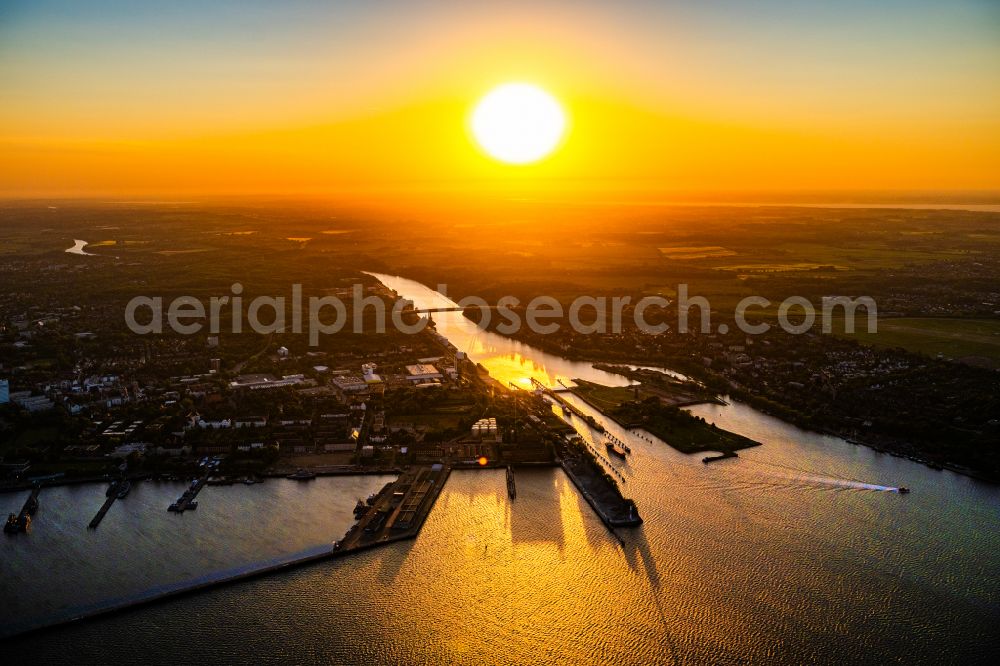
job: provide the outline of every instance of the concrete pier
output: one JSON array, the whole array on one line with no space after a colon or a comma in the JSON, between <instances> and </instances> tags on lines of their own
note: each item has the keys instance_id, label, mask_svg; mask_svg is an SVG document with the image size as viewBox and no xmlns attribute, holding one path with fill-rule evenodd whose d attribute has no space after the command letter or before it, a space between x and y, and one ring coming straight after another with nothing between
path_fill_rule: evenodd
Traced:
<instances>
[{"instance_id":1,"label":"concrete pier","mask_svg":"<svg viewBox=\"0 0 1000 666\"><path fill-rule=\"evenodd\" d=\"M29 496L26 500L19 514L19 519L28 515L34 515L37 510L39 505L38 498L41 489L41 485L36 485L32 490Z\"/></svg>"},{"instance_id":2,"label":"concrete pier","mask_svg":"<svg viewBox=\"0 0 1000 666\"><path fill-rule=\"evenodd\" d=\"M41 487L39 483L33 487L29 496L16 517L12 514L4 528L4 532L11 533L26 532L31 522L30 516L34 514L39 506L38 497Z\"/></svg>"},{"instance_id":3,"label":"concrete pier","mask_svg":"<svg viewBox=\"0 0 1000 666\"><path fill-rule=\"evenodd\" d=\"M207 482L208 474L207 472L192 483L176 501L168 507L168 511L178 513L182 513L187 510L191 510L196 509L198 505L195 499Z\"/></svg>"},{"instance_id":4,"label":"concrete pier","mask_svg":"<svg viewBox=\"0 0 1000 666\"><path fill-rule=\"evenodd\" d=\"M440 464L420 466L406 471L393 483L384 488L375 499L371 507L334 547L334 553L343 554L377 545L416 537L432 507L449 477L451 468Z\"/></svg>"},{"instance_id":5,"label":"concrete pier","mask_svg":"<svg viewBox=\"0 0 1000 666\"><path fill-rule=\"evenodd\" d=\"M114 493L109 496L91 521L88 526L89 529L96 529L107 513L110 508L117 498L117 494Z\"/></svg>"},{"instance_id":6,"label":"concrete pier","mask_svg":"<svg viewBox=\"0 0 1000 666\"><path fill-rule=\"evenodd\" d=\"M115 501L129 492L131 482L127 478L123 478L112 481L107 491L107 499L87 527L91 529L96 529L103 519Z\"/></svg>"}]
</instances>

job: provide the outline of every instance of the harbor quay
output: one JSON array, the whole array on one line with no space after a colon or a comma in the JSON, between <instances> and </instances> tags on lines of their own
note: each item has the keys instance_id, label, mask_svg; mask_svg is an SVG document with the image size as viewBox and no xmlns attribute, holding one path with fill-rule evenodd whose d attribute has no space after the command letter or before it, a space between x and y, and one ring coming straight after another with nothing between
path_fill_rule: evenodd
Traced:
<instances>
[{"instance_id":1,"label":"harbor quay","mask_svg":"<svg viewBox=\"0 0 1000 666\"><path fill-rule=\"evenodd\" d=\"M184 584L85 610L52 623L27 628L23 633L29 633L127 611L138 607L332 560L417 537L455 467L468 470L506 469L509 500L516 501L514 470L516 466L497 463L485 465L456 465L435 463L409 466L401 470L398 478L364 500L359 500L354 510L356 521L341 538L324 547L314 548L295 556ZM561 466L604 524L613 532L613 527L641 524L641 518L636 522L622 522L622 508L606 494L588 489L587 473L575 474L575 466L552 462L522 465L527 468ZM28 501L37 508L38 490L36 487ZM195 481L198 492L206 486L203 476ZM309 477L290 476L306 482ZM110 492L109 499L119 497L115 492ZM101 517L111 502L102 508ZM329 475L345 475L341 472Z\"/></svg>"}]
</instances>

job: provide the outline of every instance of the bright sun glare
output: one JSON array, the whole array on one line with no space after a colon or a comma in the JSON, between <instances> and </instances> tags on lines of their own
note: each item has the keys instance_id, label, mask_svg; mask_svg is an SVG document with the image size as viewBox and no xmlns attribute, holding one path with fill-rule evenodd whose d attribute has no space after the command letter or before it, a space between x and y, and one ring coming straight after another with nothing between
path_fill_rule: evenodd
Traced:
<instances>
[{"instance_id":1,"label":"bright sun glare","mask_svg":"<svg viewBox=\"0 0 1000 666\"><path fill-rule=\"evenodd\" d=\"M471 122L473 135L482 148L492 157L511 164L524 164L536 161L549 154L559 143L565 128L565 115L558 101L551 95L537 86L524 83L509 83L496 87L480 101L473 112Z\"/></svg>"}]
</instances>

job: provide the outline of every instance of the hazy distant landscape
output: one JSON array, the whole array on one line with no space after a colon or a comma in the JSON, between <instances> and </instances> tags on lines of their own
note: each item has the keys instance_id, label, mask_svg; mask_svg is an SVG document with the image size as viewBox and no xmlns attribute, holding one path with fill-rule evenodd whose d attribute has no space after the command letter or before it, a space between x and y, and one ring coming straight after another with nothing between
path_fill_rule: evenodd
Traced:
<instances>
[{"instance_id":1,"label":"hazy distant landscape","mask_svg":"<svg viewBox=\"0 0 1000 666\"><path fill-rule=\"evenodd\" d=\"M376 3L244 0L155 3L0 2L0 521L0 642L4 664L378 664L382 665L989 664L1000 646L1000 109L998 5L978 0L825 3L814 0L607 2L386 0Z\"/></svg>"},{"instance_id":2,"label":"hazy distant landscape","mask_svg":"<svg viewBox=\"0 0 1000 666\"><path fill-rule=\"evenodd\" d=\"M13 346L18 331L8 325L7 363L25 381L73 369L73 352L118 356L112 341L135 345L120 315L128 298L141 294L209 296L229 293L232 282L242 283L248 302L255 294L287 295L290 283L301 283L307 295L326 293L369 278L360 271L379 271L411 277L429 285L445 284L452 298L476 294L491 303L511 294L525 303L544 293L568 303L576 296L663 296L675 302L679 283L711 303L713 322L730 321L737 302L749 294L766 297L772 305L752 311L756 321L774 322L778 303L794 294L818 302L824 295L871 296L878 304L878 333L866 333L864 310L852 335L837 320L831 335L788 336L777 329L753 340L734 329L727 335L670 332L650 340L627 326L621 335L578 335L566 326L553 335L536 335L525 329L515 335L539 347L582 359L669 365L804 425L995 478L1000 460L991 444L997 432L1000 297L994 277L1000 270L1000 235L995 230L998 214L955 210L837 209L786 207L659 207L625 212L511 204L526 218L519 222L470 225L445 220L401 226L395 218L319 205L206 204L142 205L61 202L56 206L24 202L4 207L3 267L10 290L6 320L26 312L86 305L82 322L42 329L28 347ZM223 361L258 344L253 333L224 337ZM385 343L345 332L324 343L372 349ZM87 238L89 257L65 254L73 238ZM286 333L270 343L302 349L306 338ZM205 342L178 337L172 344L197 347ZM195 369L199 363L191 362L155 373ZM94 341L75 340L80 329L95 333ZM164 344L172 338L157 336L142 343ZM94 320L87 310L110 313Z\"/></svg>"},{"instance_id":3,"label":"hazy distant landscape","mask_svg":"<svg viewBox=\"0 0 1000 666\"><path fill-rule=\"evenodd\" d=\"M989 571L995 488L952 473L997 480L997 212L813 208L802 207L654 207L611 214L601 209L519 206L523 220L468 226L448 219L403 224L381 213L321 203L107 204L94 202L9 202L0 210L4 275L3 373L13 394L50 403L50 411L0 410L3 461L25 461L21 478L7 478L9 509L15 513L33 477L56 487L41 490L42 504L26 541L8 540L7 548L25 548L46 536L50 548L84 527L109 479L114 489L122 459L137 487L88 537L143 558L166 557L170 566L149 579L115 573L114 558L91 561L86 549L79 554L98 575L93 586L67 598L61 591L73 581L61 574L44 588L3 587L17 601L7 619L8 632L59 621L80 606L99 610L118 598L126 603L266 566L263 547L272 559L322 554L327 522L312 523L294 484L279 477L304 469L326 474L385 475L323 478L322 495L342 502L346 482L371 483L434 462L519 466L517 499L509 499L510 544L503 528L483 527L484 498L500 496L493 482L457 476L441 496L415 551L391 549L330 564L348 582L373 567L437 569L441 557L472 567L492 551L546 559L570 546L578 555L552 564L567 575L588 578L597 566L619 571L610 547L643 559L655 590L639 604L664 601L663 576L654 569L687 550L675 551L679 534L697 551L706 539L763 542L724 521L785 511L791 505L849 523L870 514L844 536L875 550L888 540L910 543L941 510L962 530L889 557L918 580L931 575L920 553L949 548L951 538L982 555ZM620 334L580 334L564 324L555 334L517 331L504 347L477 329L479 310L431 314L441 335L375 331L367 316L364 334L350 328L309 345L308 334L233 332L227 309L216 342L206 333L136 335L124 323L125 304L135 296L231 296L234 282L248 301L258 295L289 296L290 284L301 284L305 297L337 294L350 304L355 283L389 304L402 295L428 307L411 285L447 285L448 295L515 296L524 302L546 294L568 305L576 297L654 295L670 298L660 317L674 322L678 284L711 301L712 331L653 335L636 330L629 309ZM845 334L839 318L831 332L790 335L777 326L777 303L788 296L871 295L878 303L878 332ZM113 634L159 616L168 636L181 629L161 613L198 612L207 602L196 597L17 639L16 647L52 657L66 642L91 632L114 643ZM878 587L908 608L896 622L954 633L948 649L964 654L968 633L993 616L959 606L934 618L919 609L943 589L924 584ZM197 535L208 528L219 548L274 502L298 507L298 518L275 531L306 550L293 552L270 541L200 563L192 555L213 552ZM208 487L199 497L204 508L184 519L185 531L166 540L156 530L131 544L133 527L150 510L167 527L180 517L160 514L188 477L214 483L267 478L265 491ZM337 612L377 634L400 612L391 605L403 580L360 584L374 617L333 598ZM323 565L270 583L243 583L225 594L251 609L283 585L322 585ZM763 295L773 302L750 319L775 325L763 335L717 332L747 295ZM809 557L850 563L834 575L870 586L870 574L847 542L819 543ZM786 656L803 657L816 648L808 632L831 636L825 620L809 609L793 613L794 623L811 628L786 646ZM744 605L766 579L729 592L718 583L713 593L677 599L682 604ZM879 654L914 654L923 649L896 632L858 630ZM814 593L846 617L860 607L882 608L879 599L840 598L833 579ZM587 493L569 501L570 482L527 470L554 458L575 461L568 468ZM430 620L410 654L444 627L444 607L433 597L414 607ZM684 618L655 629L635 647L650 661L664 660L660 632L683 631ZM426 356L444 374L440 387L411 387L413 363ZM580 497L624 520L630 504L646 519L642 528L612 528ZM346 394L363 363L377 363L380 391ZM528 380L555 387L577 379L575 393L563 398L576 407L557 409ZM327 649L331 659L353 661L365 636L330 630L344 640ZM559 504L583 522L584 534L563 523L561 537L547 527ZM734 655L739 643L707 647L701 637L683 649L690 655ZM962 590L983 605L995 603L982 578L962 578ZM670 517L694 492L712 515ZM487 437L467 429L483 415L497 419L501 434ZM804 516L770 517L816 542ZM292 377L290 387L246 390L258 377ZM599 577L594 594L635 594L629 587ZM775 567L795 563L797 544L770 553ZM778 628L754 638L755 650L789 639ZM48 564L16 559L17 572L36 576ZM346 503L330 515L338 530L350 524ZM576 653L627 662L614 648ZM914 506L900 515L885 502L887 495ZM647 366L683 372L682 379L629 367ZM227 419L260 421L252 428L226 428ZM213 473L198 466L211 455L222 461ZM385 284L369 273L407 276ZM192 643L193 657L202 641L220 641L213 633ZM752 506L729 516L732 500ZM218 512L241 517L221 526ZM455 553L454 538L474 540ZM965 554L948 566L968 569ZM85 254L67 253L86 238ZM535 643L511 644L510 656ZM486 581L465 584L473 595Z\"/></svg>"}]
</instances>

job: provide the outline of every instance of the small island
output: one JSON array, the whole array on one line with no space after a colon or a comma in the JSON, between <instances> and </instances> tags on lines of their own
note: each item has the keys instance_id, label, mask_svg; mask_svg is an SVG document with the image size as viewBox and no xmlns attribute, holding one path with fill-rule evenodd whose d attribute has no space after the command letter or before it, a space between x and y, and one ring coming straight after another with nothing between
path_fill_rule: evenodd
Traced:
<instances>
[{"instance_id":1,"label":"small island","mask_svg":"<svg viewBox=\"0 0 1000 666\"><path fill-rule=\"evenodd\" d=\"M651 394L643 384L624 387L611 387L576 378L573 392L623 426L629 428L641 428L661 439L682 453L718 452L722 455L702 459L705 463L737 456L736 451L757 446L762 443L725 430L685 411L676 405L665 402L659 391Z\"/></svg>"}]
</instances>

